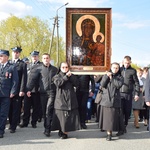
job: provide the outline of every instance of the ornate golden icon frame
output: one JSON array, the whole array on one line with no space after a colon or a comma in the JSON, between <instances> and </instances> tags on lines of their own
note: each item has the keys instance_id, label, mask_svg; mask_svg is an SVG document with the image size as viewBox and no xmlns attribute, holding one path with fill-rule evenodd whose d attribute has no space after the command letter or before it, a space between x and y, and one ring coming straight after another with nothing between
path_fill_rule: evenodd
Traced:
<instances>
[{"instance_id":1,"label":"ornate golden icon frame","mask_svg":"<svg viewBox=\"0 0 150 150\"><path fill-rule=\"evenodd\" d=\"M72 72L89 74L94 73L105 72L105 71L110 69L111 61L111 34L112 22L111 17L112 9L110 8L66 8L66 59L70 66ZM99 42L97 39L98 35L100 38ZM90 36L92 36L91 40Z\"/></svg>"}]
</instances>

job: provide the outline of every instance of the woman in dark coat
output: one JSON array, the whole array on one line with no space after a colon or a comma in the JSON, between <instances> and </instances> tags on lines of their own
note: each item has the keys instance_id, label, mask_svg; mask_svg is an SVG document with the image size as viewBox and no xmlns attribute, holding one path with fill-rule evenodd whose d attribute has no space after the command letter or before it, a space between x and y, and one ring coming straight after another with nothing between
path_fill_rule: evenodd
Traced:
<instances>
[{"instance_id":1,"label":"woman in dark coat","mask_svg":"<svg viewBox=\"0 0 150 150\"><path fill-rule=\"evenodd\" d=\"M60 139L64 139L68 138L67 132L72 131L79 130L80 128L80 123L78 110L78 106L75 89L76 88L78 87L79 83L76 76L72 74L69 70L69 66L68 63L64 62L62 62L59 69L58 74L54 76L53 80L55 85L56 85L56 96L54 106L54 114L52 126L52 130L59 130L59 131L58 135L62 138Z\"/></svg>"},{"instance_id":2,"label":"woman in dark coat","mask_svg":"<svg viewBox=\"0 0 150 150\"><path fill-rule=\"evenodd\" d=\"M100 83L103 90L102 97L102 99L100 103L101 107L100 117L99 122L99 128L102 130L106 130L107 132L107 136L106 140L111 141L112 131L118 131L120 128L120 117L121 99L119 90L123 84L123 78L121 75L120 71L120 67L118 63L114 62L115 63L112 63L110 72L106 72L106 73L103 77Z\"/></svg>"}]
</instances>

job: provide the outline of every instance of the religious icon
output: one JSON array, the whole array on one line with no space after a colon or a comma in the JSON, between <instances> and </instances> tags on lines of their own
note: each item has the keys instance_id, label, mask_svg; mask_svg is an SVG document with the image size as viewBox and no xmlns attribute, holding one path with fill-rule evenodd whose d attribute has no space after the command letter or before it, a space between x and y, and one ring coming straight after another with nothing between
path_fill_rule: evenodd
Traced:
<instances>
[{"instance_id":1,"label":"religious icon","mask_svg":"<svg viewBox=\"0 0 150 150\"><path fill-rule=\"evenodd\" d=\"M74 8L67 8L67 36L66 40L67 50L67 60L69 63L73 71L82 71L86 72L93 71L91 72L99 71L103 71L107 70L110 66L110 58L111 50L110 35L111 29L110 31L111 18L110 20L111 9L98 9Z\"/></svg>"}]
</instances>

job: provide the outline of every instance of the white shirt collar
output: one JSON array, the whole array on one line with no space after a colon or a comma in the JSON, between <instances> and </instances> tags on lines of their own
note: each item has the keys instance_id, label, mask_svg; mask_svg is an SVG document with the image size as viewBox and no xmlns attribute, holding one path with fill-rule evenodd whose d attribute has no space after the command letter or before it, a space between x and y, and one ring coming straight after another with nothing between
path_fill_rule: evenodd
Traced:
<instances>
[{"instance_id":1,"label":"white shirt collar","mask_svg":"<svg viewBox=\"0 0 150 150\"><path fill-rule=\"evenodd\" d=\"M13 63L15 63L19 60L17 59L15 59L14 58Z\"/></svg>"},{"instance_id":2,"label":"white shirt collar","mask_svg":"<svg viewBox=\"0 0 150 150\"><path fill-rule=\"evenodd\" d=\"M8 62L4 63L1 63L1 66L2 64L4 68L6 66Z\"/></svg>"}]
</instances>

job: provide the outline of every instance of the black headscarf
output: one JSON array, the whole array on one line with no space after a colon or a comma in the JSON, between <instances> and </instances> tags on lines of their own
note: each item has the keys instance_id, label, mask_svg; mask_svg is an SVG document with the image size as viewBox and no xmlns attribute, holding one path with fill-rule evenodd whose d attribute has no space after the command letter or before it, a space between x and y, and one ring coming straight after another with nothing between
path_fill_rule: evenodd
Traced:
<instances>
[{"instance_id":1,"label":"black headscarf","mask_svg":"<svg viewBox=\"0 0 150 150\"><path fill-rule=\"evenodd\" d=\"M115 76L121 75L121 71L119 63L115 62L114 62L110 65L112 66L114 64L119 66L119 69L117 73L113 73L111 69L110 68L110 72L112 72L112 75Z\"/></svg>"},{"instance_id":2,"label":"black headscarf","mask_svg":"<svg viewBox=\"0 0 150 150\"><path fill-rule=\"evenodd\" d=\"M61 67L62 63L68 64L67 65L69 69L69 64L66 62L61 62L58 68L58 70L57 74L59 74L61 71L61 73L65 74L67 73L63 73L61 70Z\"/></svg>"}]
</instances>

